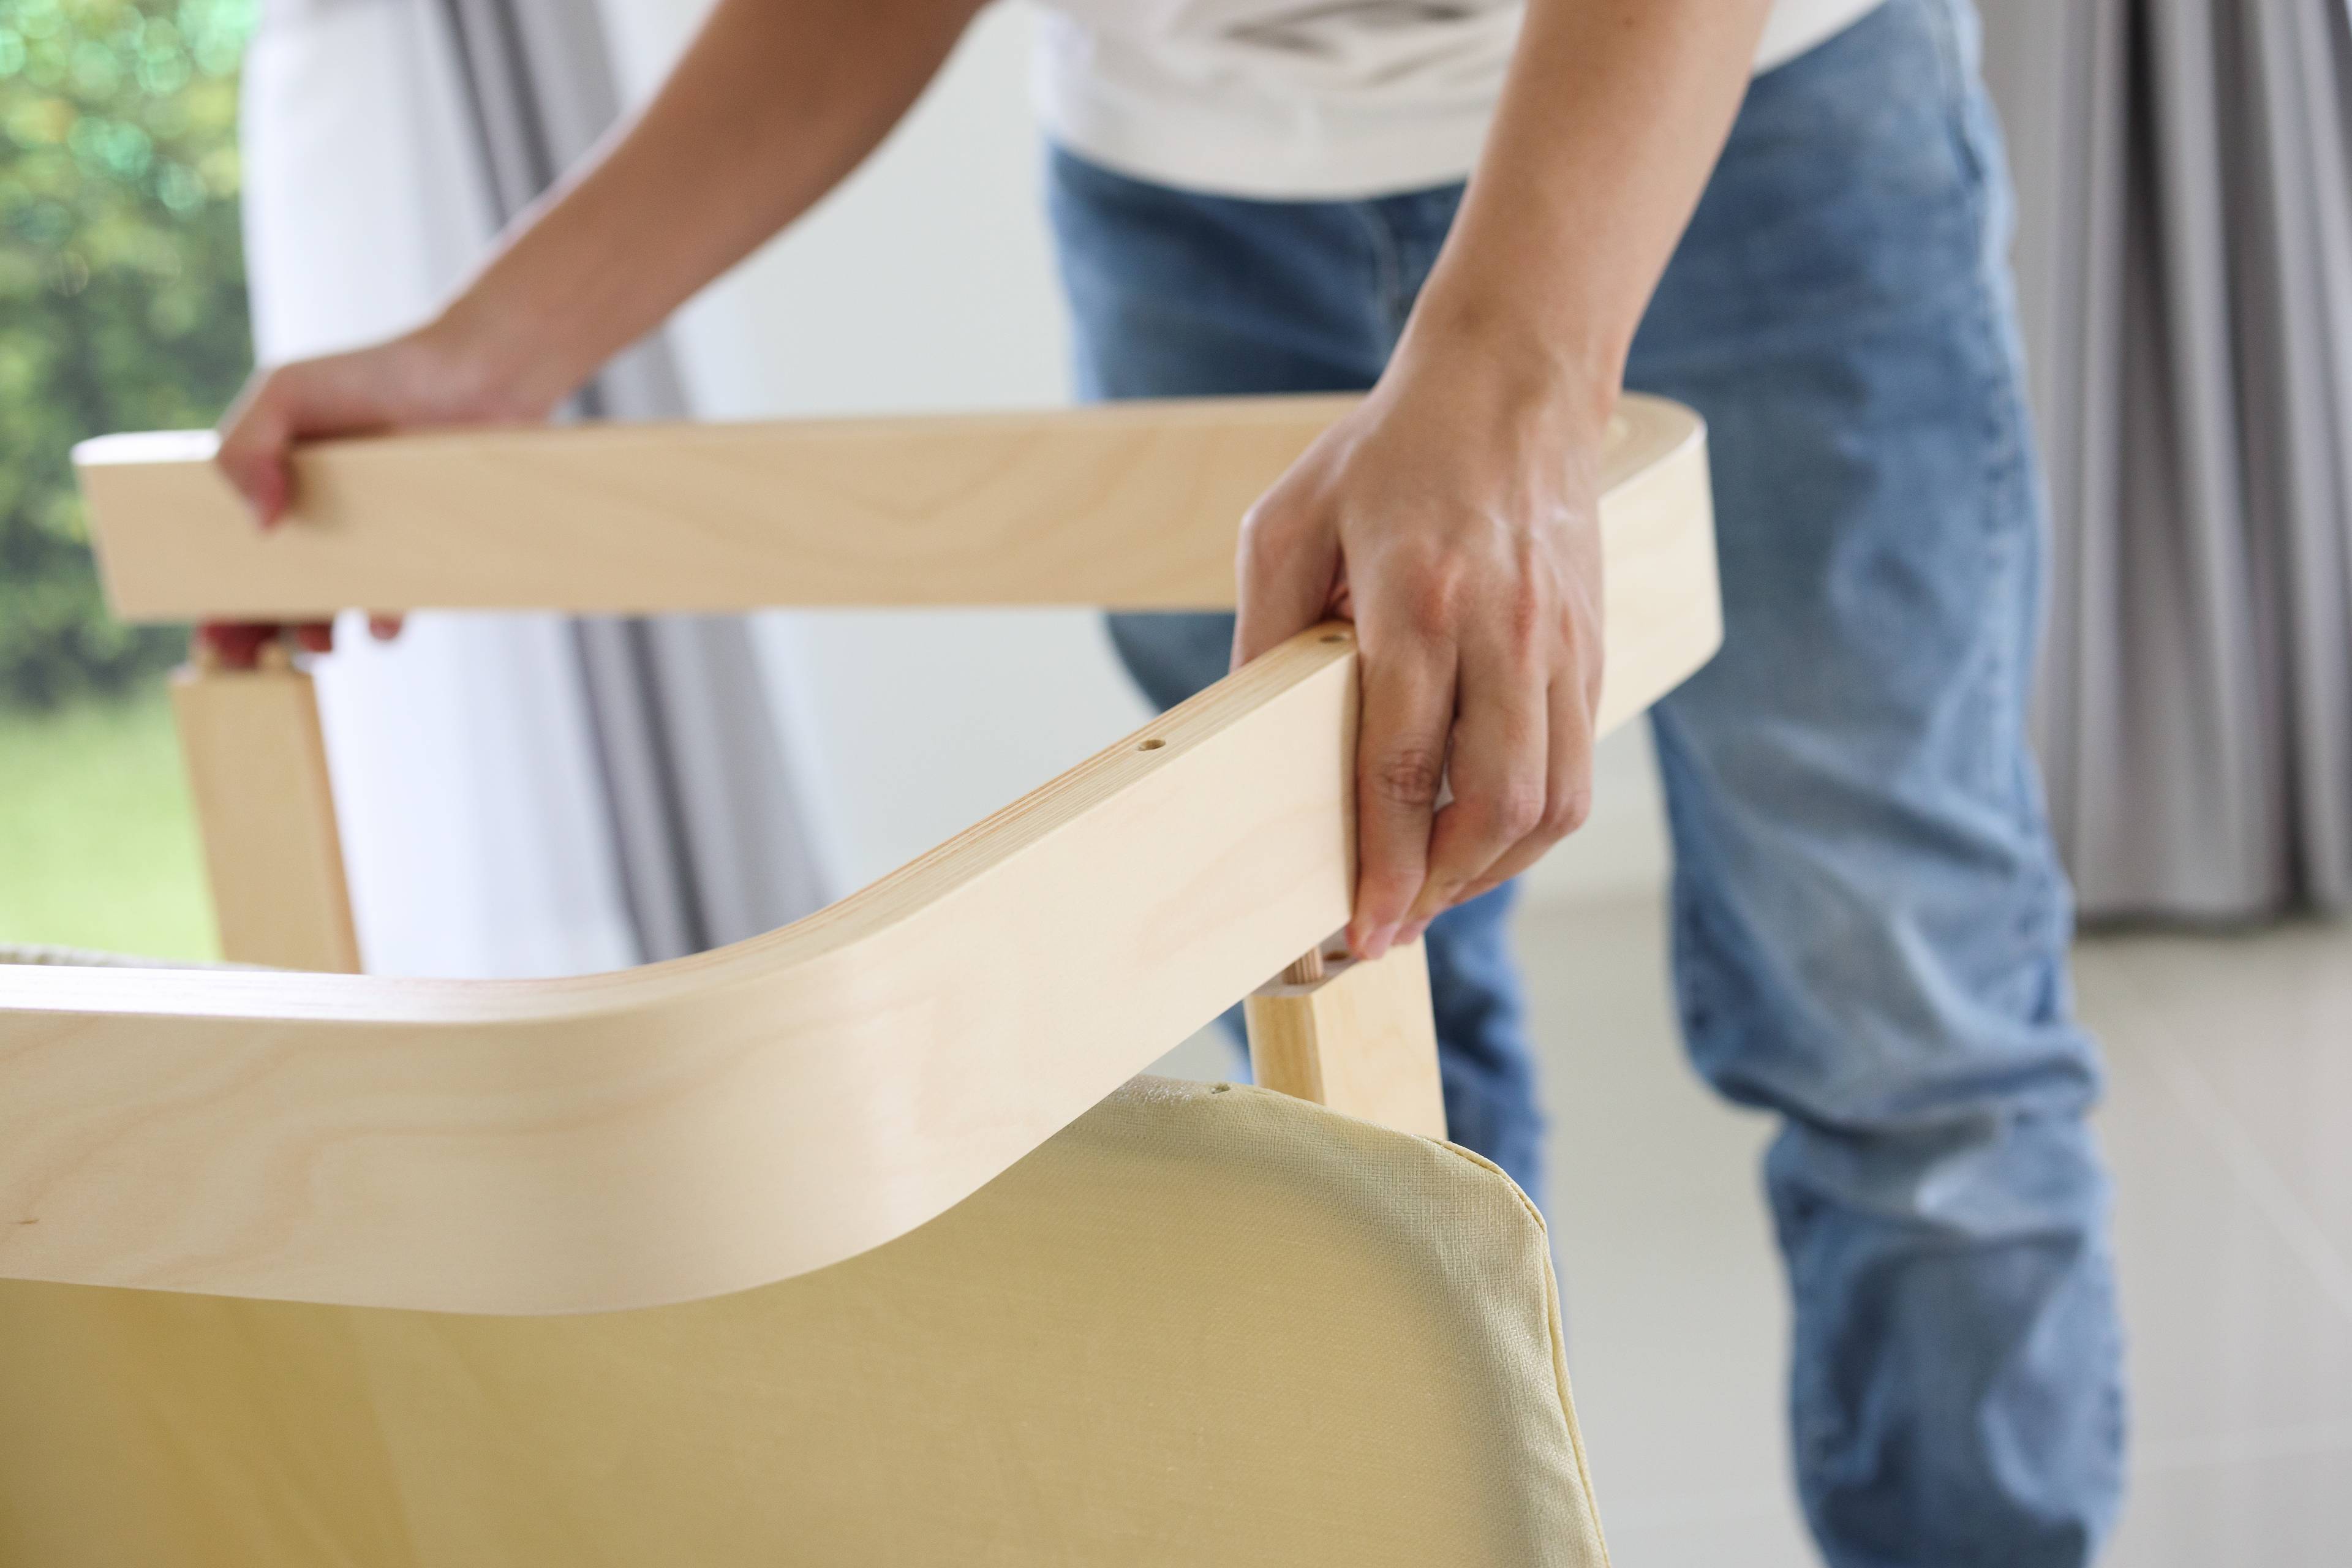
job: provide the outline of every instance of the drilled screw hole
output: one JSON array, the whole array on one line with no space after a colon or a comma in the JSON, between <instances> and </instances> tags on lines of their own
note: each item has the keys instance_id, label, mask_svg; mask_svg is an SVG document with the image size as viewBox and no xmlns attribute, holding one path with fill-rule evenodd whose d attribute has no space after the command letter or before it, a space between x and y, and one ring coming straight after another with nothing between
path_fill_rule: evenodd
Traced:
<instances>
[{"instance_id":1,"label":"drilled screw hole","mask_svg":"<svg viewBox=\"0 0 2352 1568\"><path fill-rule=\"evenodd\" d=\"M1162 748L1166 743L1164 740L1158 738L1150 738L1142 741L1139 743L1138 750L1146 752L1157 750Z\"/></svg>"},{"instance_id":2,"label":"drilled screw hole","mask_svg":"<svg viewBox=\"0 0 2352 1568\"><path fill-rule=\"evenodd\" d=\"M1348 640L1347 634L1334 633L1323 636L1319 640L1324 644L1332 645L1341 644Z\"/></svg>"}]
</instances>

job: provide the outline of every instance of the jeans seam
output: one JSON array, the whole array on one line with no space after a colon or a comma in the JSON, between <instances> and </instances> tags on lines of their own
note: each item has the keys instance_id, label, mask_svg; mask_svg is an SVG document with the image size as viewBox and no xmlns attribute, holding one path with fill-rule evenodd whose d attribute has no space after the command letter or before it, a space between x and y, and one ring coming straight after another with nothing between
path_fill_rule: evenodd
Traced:
<instances>
[{"instance_id":1,"label":"jeans seam","mask_svg":"<svg viewBox=\"0 0 2352 1568\"><path fill-rule=\"evenodd\" d=\"M2025 420L2014 347L2003 326L2001 268L2007 265L1995 242L1994 173L1973 123L1980 89L1973 82L1955 0L1934 0L1927 6L1942 80L1945 133L1953 150L1976 248L1967 326L1989 371L1982 416L1989 456L1983 481L1990 518L2024 518L2023 531L2033 528L2034 498L2026 467ZM1990 699L2004 714L2023 702L2032 651L2003 637L1989 677ZM1994 581L2007 595L2019 591L2014 556L2035 542L2020 537L2021 529L1994 526L1984 540ZM2020 606L2003 605L2004 621ZM1999 781L1986 780L1989 795Z\"/></svg>"},{"instance_id":2,"label":"jeans seam","mask_svg":"<svg viewBox=\"0 0 2352 1568\"><path fill-rule=\"evenodd\" d=\"M1374 289L1377 300L1375 325L1384 340L1383 359L1398 339L1410 302L1405 297L1402 263L1398 238L1372 202L1348 202L1349 211L1364 237L1372 265Z\"/></svg>"},{"instance_id":3,"label":"jeans seam","mask_svg":"<svg viewBox=\"0 0 2352 1568\"><path fill-rule=\"evenodd\" d=\"M1954 0L1936 0L1928 6L1947 110L1948 134L1957 161L1969 188L1972 199L1980 206L1989 172L1985 160L1969 131L1968 112L1972 98L1969 65L1960 41L1960 24L1955 13Z\"/></svg>"}]
</instances>

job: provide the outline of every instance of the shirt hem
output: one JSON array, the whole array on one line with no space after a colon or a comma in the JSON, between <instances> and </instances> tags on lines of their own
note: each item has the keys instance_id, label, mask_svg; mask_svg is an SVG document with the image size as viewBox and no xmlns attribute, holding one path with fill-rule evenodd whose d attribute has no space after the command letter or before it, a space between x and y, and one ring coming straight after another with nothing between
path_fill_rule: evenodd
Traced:
<instances>
[{"instance_id":1,"label":"shirt hem","mask_svg":"<svg viewBox=\"0 0 2352 1568\"><path fill-rule=\"evenodd\" d=\"M1040 121L1048 139L1087 162L1137 180L1204 195L1274 202L1360 200L1461 184L1475 168L1493 114L1493 101L1384 108L1278 101L1232 83L1228 93L1150 100L1101 78L1102 53L1066 37L1041 51L1034 79ZM1780 68L1839 36L1883 4L1885 0L1850 0L1807 16L1803 28L1767 31L1755 66L1758 74Z\"/></svg>"}]
</instances>

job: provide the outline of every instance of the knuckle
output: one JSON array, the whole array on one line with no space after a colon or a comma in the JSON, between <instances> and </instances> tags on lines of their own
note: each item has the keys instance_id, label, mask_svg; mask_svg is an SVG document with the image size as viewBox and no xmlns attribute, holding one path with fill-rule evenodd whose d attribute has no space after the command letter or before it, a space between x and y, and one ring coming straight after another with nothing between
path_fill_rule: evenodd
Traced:
<instances>
[{"instance_id":1,"label":"knuckle","mask_svg":"<svg viewBox=\"0 0 2352 1568\"><path fill-rule=\"evenodd\" d=\"M1587 786L1562 791L1549 802L1544 810L1540 826L1543 832L1554 839L1566 837L1579 830L1589 821L1592 805L1591 790Z\"/></svg>"},{"instance_id":2,"label":"knuckle","mask_svg":"<svg viewBox=\"0 0 2352 1568\"><path fill-rule=\"evenodd\" d=\"M1272 494L1254 505L1244 515L1238 535L1237 556L1244 563L1276 560L1291 552L1296 531L1291 510Z\"/></svg>"},{"instance_id":3,"label":"knuckle","mask_svg":"<svg viewBox=\"0 0 2352 1568\"><path fill-rule=\"evenodd\" d=\"M1381 799L1394 805L1419 810L1432 806L1440 792L1444 771L1444 755L1435 750L1415 746L1387 752L1373 764L1365 781Z\"/></svg>"},{"instance_id":4,"label":"knuckle","mask_svg":"<svg viewBox=\"0 0 2352 1568\"><path fill-rule=\"evenodd\" d=\"M1522 655L1532 654L1559 626L1554 608L1555 597L1542 571L1530 565L1514 574L1498 598L1493 623L1510 652Z\"/></svg>"},{"instance_id":5,"label":"knuckle","mask_svg":"<svg viewBox=\"0 0 2352 1568\"><path fill-rule=\"evenodd\" d=\"M1429 641L1452 641L1457 637L1462 624L1465 595L1459 569L1447 562L1414 573L1403 604L1406 624L1417 637Z\"/></svg>"},{"instance_id":6,"label":"knuckle","mask_svg":"<svg viewBox=\"0 0 2352 1568\"><path fill-rule=\"evenodd\" d=\"M1236 558L1245 563L1265 558L1271 547L1270 528L1263 507L1253 507L1243 518L1236 546Z\"/></svg>"},{"instance_id":7,"label":"knuckle","mask_svg":"<svg viewBox=\"0 0 2352 1568\"><path fill-rule=\"evenodd\" d=\"M1406 626L1423 637L1460 639L1475 627L1475 638L1502 650L1513 662L1531 666L1541 662L1547 647L1559 642L1566 632L1555 565L1539 549L1486 542L1474 519L1443 539L1401 552L1393 564L1403 589L1400 602Z\"/></svg>"},{"instance_id":8,"label":"knuckle","mask_svg":"<svg viewBox=\"0 0 2352 1568\"><path fill-rule=\"evenodd\" d=\"M1509 784L1496 792L1486 808L1496 836L1515 842L1538 830L1545 822L1548 807L1544 787L1538 780Z\"/></svg>"},{"instance_id":9,"label":"knuckle","mask_svg":"<svg viewBox=\"0 0 2352 1568\"><path fill-rule=\"evenodd\" d=\"M280 365L264 372L255 390L252 404L254 410L276 410L296 399L302 387L293 365Z\"/></svg>"}]
</instances>

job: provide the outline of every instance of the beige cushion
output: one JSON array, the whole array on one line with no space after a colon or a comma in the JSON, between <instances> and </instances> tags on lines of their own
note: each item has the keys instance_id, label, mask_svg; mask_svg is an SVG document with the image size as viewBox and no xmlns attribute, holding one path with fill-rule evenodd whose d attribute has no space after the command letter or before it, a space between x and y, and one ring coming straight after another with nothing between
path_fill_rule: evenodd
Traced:
<instances>
[{"instance_id":1,"label":"beige cushion","mask_svg":"<svg viewBox=\"0 0 2352 1568\"><path fill-rule=\"evenodd\" d=\"M1565 1378L1555 1292L1540 1221L1508 1179L1477 1157L1262 1091L1139 1079L961 1205L898 1241L824 1271L741 1295L654 1310L564 1319L490 1319L0 1282L0 1563L39 1568L247 1568L804 1564L995 1565L1602 1564L1605 1561Z\"/></svg>"}]
</instances>

